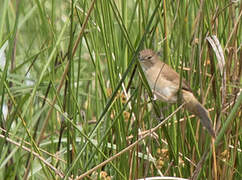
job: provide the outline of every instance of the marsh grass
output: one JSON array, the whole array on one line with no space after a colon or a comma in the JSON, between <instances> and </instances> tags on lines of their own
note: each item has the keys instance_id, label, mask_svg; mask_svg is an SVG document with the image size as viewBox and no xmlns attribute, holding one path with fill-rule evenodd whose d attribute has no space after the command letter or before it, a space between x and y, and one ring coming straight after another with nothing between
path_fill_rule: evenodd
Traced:
<instances>
[{"instance_id":1,"label":"marsh grass","mask_svg":"<svg viewBox=\"0 0 242 180\"><path fill-rule=\"evenodd\" d=\"M184 1L159 0L147 1L112 1L108 0L50 1L13 1L3 0L0 10L0 58L1 64L0 79L1 108L0 151L0 176L4 179L66 179L71 178L102 179L134 179L159 176L167 176L198 179L242 179L241 132L241 69L242 65L241 40L241 1L210 1L206 0ZM145 48L150 48L160 52L162 60L169 64L187 80L197 98L209 109L211 118L217 131L217 137L214 142L207 132L202 128L198 119L182 109L178 111L179 103L172 105L153 100L148 86L137 60L138 51Z\"/></svg>"}]
</instances>

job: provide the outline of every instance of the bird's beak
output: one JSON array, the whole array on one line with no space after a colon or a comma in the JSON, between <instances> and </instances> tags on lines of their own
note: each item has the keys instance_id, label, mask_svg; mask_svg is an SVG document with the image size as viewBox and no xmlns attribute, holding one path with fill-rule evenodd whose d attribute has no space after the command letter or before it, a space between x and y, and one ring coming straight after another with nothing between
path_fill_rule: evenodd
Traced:
<instances>
[{"instance_id":1,"label":"bird's beak","mask_svg":"<svg viewBox=\"0 0 242 180\"><path fill-rule=\"evenodd\" d=\"M140 55L139 54L138 58L140 62L144 61L144 58Z\"/></svg>"}]
</instances>

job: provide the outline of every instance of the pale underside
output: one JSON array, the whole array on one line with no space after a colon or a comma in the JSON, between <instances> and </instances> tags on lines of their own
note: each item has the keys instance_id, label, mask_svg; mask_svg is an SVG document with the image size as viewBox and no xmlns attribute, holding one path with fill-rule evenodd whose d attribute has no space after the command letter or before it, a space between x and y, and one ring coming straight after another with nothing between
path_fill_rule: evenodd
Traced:
<instances>
[{"instance_id":1,"label":"pale underside","mask_svg":"<svg viewBox=\"0 0 242 180\"><path fill-rule=\"evenodd\" d=\"M172 77L167 77L167 73L165 72L169 69L166 68L169 67L165 64L162 64L162 67L161 65L152 67L147 69L142 67L150 87L152 91L156 98L169 103L173 103L177 102L177 97L179 86L179 77L178 73L173 70L175 74L174 73L174 78ZM186 99L185 102L188 99L183 96L193 96L191 92L186 90L189 89L190 91L190 87L185 83L187 82L183 81L182 88L183 100Z\"/></svg>"}]
</instances>

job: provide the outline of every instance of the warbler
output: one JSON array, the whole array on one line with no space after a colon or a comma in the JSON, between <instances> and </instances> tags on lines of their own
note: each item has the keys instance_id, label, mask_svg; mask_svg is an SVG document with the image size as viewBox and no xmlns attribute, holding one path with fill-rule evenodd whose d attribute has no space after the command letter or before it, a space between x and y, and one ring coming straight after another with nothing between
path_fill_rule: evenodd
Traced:
<instances>
[{"instance_id":1,"label":"warbler","mask_svg":"<svg viewBox=\"0 0 242 180\"><path fill-rule=\"evenodd\" d=\"M139 52L139 61L147 80L150 87L153 93L158 99L169 103L173 103L177 102L178 96L178 92L180 84L180 75L173 69L168 65L161 61L159 57L152 49L146 49ZM209 114L205 107L197 100L193 94L191 89L186 81L183 79L181 83L181 93L182 101L185 102L185 108L192 113L199 117L203 126L207 129L211 136L215 138L215 132L213 128Z\"/></svg>"}]
</instances>

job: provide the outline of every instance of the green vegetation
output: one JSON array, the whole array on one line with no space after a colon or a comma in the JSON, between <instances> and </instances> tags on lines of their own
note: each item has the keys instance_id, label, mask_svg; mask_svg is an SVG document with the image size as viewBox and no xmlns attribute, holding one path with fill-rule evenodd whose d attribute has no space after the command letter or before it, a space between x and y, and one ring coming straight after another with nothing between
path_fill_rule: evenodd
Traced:
<instances>
[{"instance_id":1,"label":"green vegetation","mask_svg":"<svg viewBox=\"0 0 242 180\"><path fill-rule=\"evenodd\" d=\"M2 0L0 8L0 107L0 176L4 179L68 179L72 178L99 179L134 179L158 176L166 176L199 179L242 179L241 124L242 115L241 111L242 95L241 91L242 55L241 47L242 33L241 23L242 7L241 1L209 0L178 1L166 0L134 1L122 0L78 0L74 1L44 0ZM217 138L214 143L207 131L202 128L198 119L183 109L177 110L179 103L174 105L153 101L137 59L137 53L146 47L161 52L161 58L179 72L190 84L196 97L209 109L211 118L217 130Z\"/></svg>"}]
</instances>

